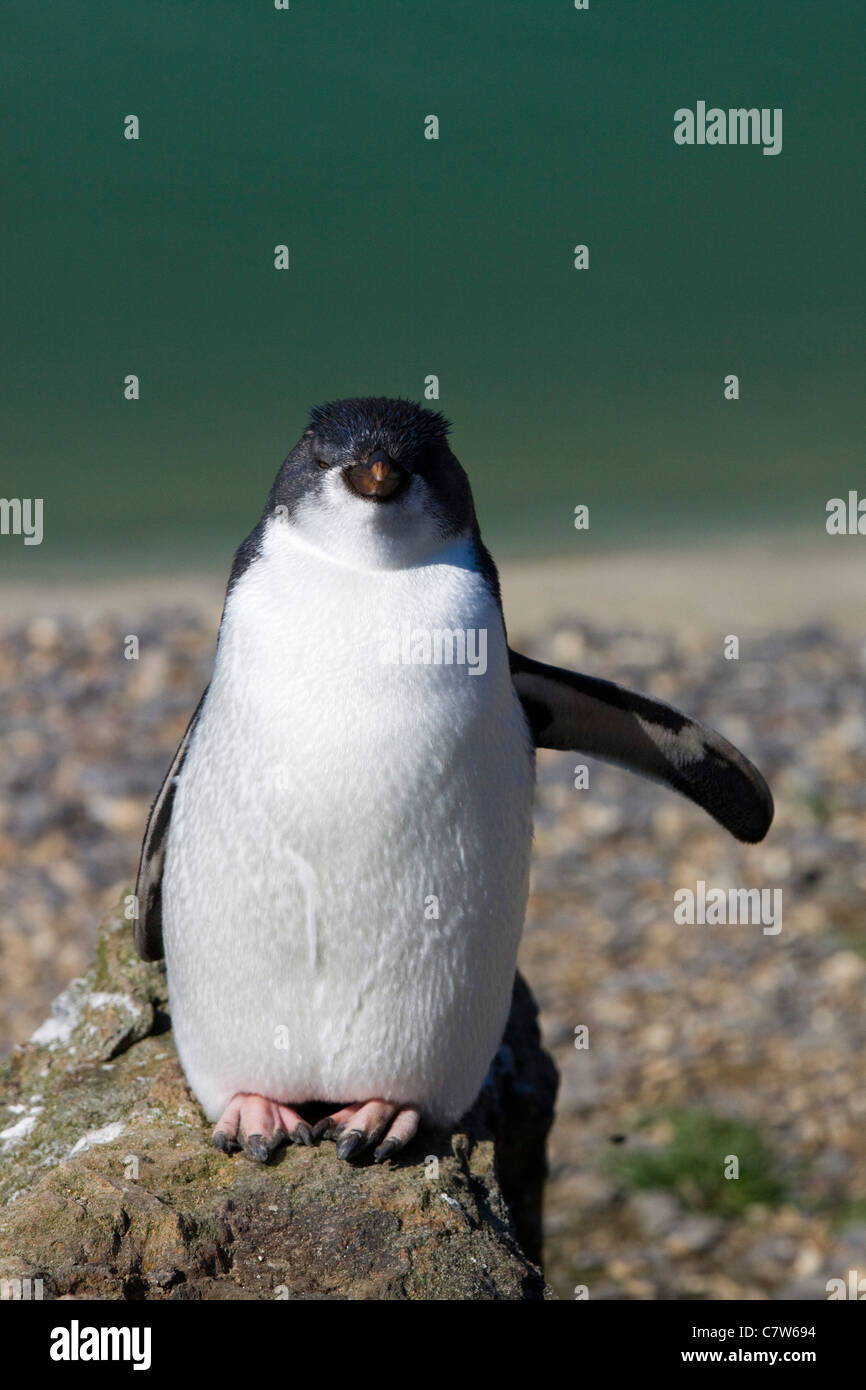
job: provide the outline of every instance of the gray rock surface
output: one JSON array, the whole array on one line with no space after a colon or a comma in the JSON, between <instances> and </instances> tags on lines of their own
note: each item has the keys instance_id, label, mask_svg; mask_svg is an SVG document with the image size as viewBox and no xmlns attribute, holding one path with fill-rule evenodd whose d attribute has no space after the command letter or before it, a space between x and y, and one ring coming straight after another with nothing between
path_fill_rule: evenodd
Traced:
<instances>
[{"instance_id":1,"label":"gray rock surface","mask_svg":"<svg viewBox=\"0 0 866 1390\"><path fill-rule=\"evenodd\" d=\"M552 1120L557 1071L540 1046L534 1001L519 976L506 1036L478 1102L454 1133L423 1134L398 1161L383 1166L338 1162L333 1144L284 1150L267 1166L213 1149L210 1130L185 1082L173 1045L162 967L142 964L133 954L130 925L120 905L103 921L95 965L56 1000L52 1016L0 1071L0 1280L41 1279L44 1298L151 1299L329 1299L540 1300L551 1297L538 1266L546 1136Z\"/></svg>"}]
</instances>

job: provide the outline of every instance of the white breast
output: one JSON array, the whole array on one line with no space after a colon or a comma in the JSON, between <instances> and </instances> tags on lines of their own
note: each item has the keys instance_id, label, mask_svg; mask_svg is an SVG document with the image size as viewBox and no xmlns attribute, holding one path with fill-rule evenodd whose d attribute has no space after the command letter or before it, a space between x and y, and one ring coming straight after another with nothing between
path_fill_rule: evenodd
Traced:
<instances>
[{"instance_id":1,"label":"white breast","mask_svg":"<svg viewBox=\"0 0 866 1390\"><path fill-rule=\"evenodd\" d=\"M237 582L227 604L211 687L180 778L170 828L163 893L164 934L175 1035L186 1072L208 1115L215 1119L234 1092L252 1090L284 1101L388 1099L420 1104L432 1120L454 1120L473 1100L500 1039L507 1015L527 892L534 754L525 719L511 682L500 614L475 566L468 541L414 568L362 571L336 565L299 542L290 527L273 522L265 534L262 555ZM486 672L472 675L469 665L403 664L398 658L421 652L421 632L486 630Z\"/></svg>"}]
</instances>

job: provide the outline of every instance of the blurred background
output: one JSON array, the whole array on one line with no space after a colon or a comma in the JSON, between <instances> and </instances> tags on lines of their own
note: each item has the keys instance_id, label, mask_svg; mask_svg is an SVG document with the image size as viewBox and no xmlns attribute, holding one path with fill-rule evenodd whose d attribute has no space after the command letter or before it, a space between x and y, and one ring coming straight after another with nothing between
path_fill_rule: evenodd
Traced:
<instances>
[{"instance_id":1,"label":"blurred background","mask_svg":"<svg viewBox=\"0 0 866 1390\"><path fill-rule=\"evenodd\" d=\"M582 547L822 521L826 499L853 482L859 457L861 260L858 224L863 143L859 5L798 0L735 0L721 11L676 0L576 11L570 1L421 4L293 3L288 12L241 0L150 0L143 6L58 0L47 27L38 8L13 0L5 8L3 136L7 191L3 230L4 493L45 498L45 542L38 552L4 544L4 557L34 575L54 565L225 563L225 553L253 523L274 472L321 399L366 393L421 397L428 374L439 376L441 409L455 422L454 447L470 471L485 532L500 553L574 548L573 505L596 505ZM707 105L783 108L783 153L766 158L758 147L678 147L673 139L675 109ZM274 245L289 245L291 270L274 270ZM574 245L590 246L590 271L574 270ZM740 401L723 399L726 374L740 375ZM140 376L141 399L124 400L126 374ZM428 113L440 118L439 141L423 138ZM124 139L126 115L139 116L140 139Z\"/></svg>"},{"instance_id":2,"label":"blurred background","mask_svg":"<svg viewBox=\"0 0 866 1390\"><path fill-rule=\"evenodd\" d=\"M230 553L257 520L276 468L302 431L311 404L356 393L422 397L430 375L473 485L484 537L501 564L511 639L533 655L640 687L716 725L755 759L774 785L778 820L763 847L739 848L693 807L613 769L592 766L589 791L573 788L573 757L540 759L535 867L523 962L563 1077L548 1196L548 1271L563 1298L580 1282L607 1298L825 1297L826 1280L866 1266L866 1025L863 1020L866 781L864 537L826 534L826 502L862 487L862 8L852 2L736 0L721 9L676 1L575 10L570 1L484 4L216 3L55 3L49 12L10 0L0 61L5 189L2 240L3 495L44 498L44 543L1 536L0 1052L29 1036L59 989L88 965L99 913L131 879L146 811L208 675ZM784 929L674 927L672 892L696 882L783 889ZM676 146L673 111L697 104L783 108L783 149ZM719 1154L747 1155L738 1184L720 1180ZM140 639L140 660L122 658L128 633ZM274 270L276 245L289 246L290 270ZM589 530L574 530L575 505L589 506ZM589 246L589 270L574 269L575 245ZM140 400L123 398L129 373L140 377ZM590 1049L573 1048L578 1025L590 1026ZM740 400L723 397L728 374L739 376ZM722 655L729 634L740 636L739 660ZM129 114L140 118L140 139L123 138ZM439 117L439 140L424 139L427 116Z\"/></svg>"}]
</instances>

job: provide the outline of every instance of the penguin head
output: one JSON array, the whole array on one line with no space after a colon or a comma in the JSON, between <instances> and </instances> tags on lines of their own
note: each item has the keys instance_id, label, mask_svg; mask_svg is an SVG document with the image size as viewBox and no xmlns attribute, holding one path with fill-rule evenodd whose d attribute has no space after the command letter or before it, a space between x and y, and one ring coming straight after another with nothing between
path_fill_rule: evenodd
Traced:
<instances>
[{"instance_id":1,"label":"penguin head","mask_svg":"<svg viewBox=\"0 0 866 1390\"><path fill-rule=\"evenodd\" d=\"M476 522L468 477L446 443L450 424L443 416L404 399L355 398L332 402L312 409L308 427L278 472L267 507L291 528L297 537L338 562L365 568L400 568L426 560L472 530Z\"/></svg>"}]
</instances>

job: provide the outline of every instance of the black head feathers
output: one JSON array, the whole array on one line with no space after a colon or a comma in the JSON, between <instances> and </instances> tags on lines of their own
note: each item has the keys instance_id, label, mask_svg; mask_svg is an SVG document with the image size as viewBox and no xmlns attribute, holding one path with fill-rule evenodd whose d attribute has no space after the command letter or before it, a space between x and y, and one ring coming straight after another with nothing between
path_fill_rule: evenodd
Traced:
<instances>
[{"instance_id":1,"label":"black head feathers","mask_svg":"<svg viewBox=\"0 0 866 1390\"><path fill-rule=\"evenodd\" d=\"M309 431L339 454L354 456L380 448L386 449L392 458L412 457L427 447L444 444L451 427L447 419L440 413L423 408L409 400L380 397L338 399L311 409Z\"/></svg>"}]
</instances>

